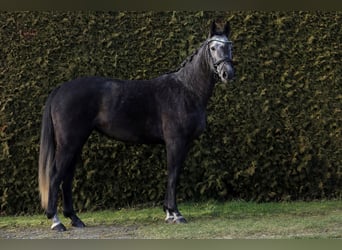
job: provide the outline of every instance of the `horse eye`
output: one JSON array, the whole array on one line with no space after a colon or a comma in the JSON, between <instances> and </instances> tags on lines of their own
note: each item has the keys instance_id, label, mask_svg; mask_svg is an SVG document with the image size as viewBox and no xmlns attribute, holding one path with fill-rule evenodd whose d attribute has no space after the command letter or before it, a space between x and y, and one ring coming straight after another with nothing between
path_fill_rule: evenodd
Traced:
<instances>
[{"instance_id":1,"label":"horse eye","mask_svg":"<svg viewBox=\"0 0 342 250\"><path fill-rule=\"evenodd\" d=\"M217 49L215 47L211 47L211 50L214 51Z\"/></svg>"}]
</instances>

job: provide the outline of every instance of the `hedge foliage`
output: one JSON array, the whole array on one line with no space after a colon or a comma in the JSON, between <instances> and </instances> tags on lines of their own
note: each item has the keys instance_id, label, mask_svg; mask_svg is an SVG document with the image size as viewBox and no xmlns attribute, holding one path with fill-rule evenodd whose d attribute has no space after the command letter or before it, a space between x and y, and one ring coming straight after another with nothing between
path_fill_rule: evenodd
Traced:
<instances>
[{"instance_id":1,"label":"hedge foliage","mask_svg":"<svg viewBox=\"0 0 342 250\"><path fill-rule=\"evenodd\" d=\"M197 12L0 12L0 146L0 214L32 213L41 211L37 184L39 140L42 110L48 94L55 86L74 78L91 75L106 76L124 79L148 79L174 69L206 39L212 18L231 21L237 76L233 83L217 85L208 108L208 124L206 132L194 144L185 164L179 187L179 200L216 199L225 200L234 198L259 201L302 200L341 198L342 183L341 179L342 153L341 128L342 76L342 23L341 12ZM165 150L163 146L153 146L124 144L93 133L84 148L82 155L83 162L78 166L74 184L74 199L77 210L90 210L122 207L144 203L162 203L166 184Z\"/></svg>"}]
</instances>

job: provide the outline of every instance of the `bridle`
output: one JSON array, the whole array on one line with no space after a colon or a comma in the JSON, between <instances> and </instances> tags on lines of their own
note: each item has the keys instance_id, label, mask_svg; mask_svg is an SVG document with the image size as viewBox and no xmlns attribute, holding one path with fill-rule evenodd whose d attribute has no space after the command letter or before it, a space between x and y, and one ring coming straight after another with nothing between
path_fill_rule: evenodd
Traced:
<instances>
[{"instance_id":1,"label":"bridle","mask_svg":"<svg viewBox=\"0 0 342 250\"><path fill-rule=\"evenodd\" d=\"M209 50L209 55L213 64L215 71L216 74L219 74L218 70L217 72L217 68L221 63L225 62L229 63L233 63L232 59L227 56L220 59L216 61L215 60L211 54L211 53ZM218 39L212 38L214 39L209 39L206 43L209 49L210 50L210 46L209 48L210 43L214 41L219 42L225 44L229 44L227 45L232 46L232 41L226 40L228 41L223 41Z\"/></svg>"}]
</instances>

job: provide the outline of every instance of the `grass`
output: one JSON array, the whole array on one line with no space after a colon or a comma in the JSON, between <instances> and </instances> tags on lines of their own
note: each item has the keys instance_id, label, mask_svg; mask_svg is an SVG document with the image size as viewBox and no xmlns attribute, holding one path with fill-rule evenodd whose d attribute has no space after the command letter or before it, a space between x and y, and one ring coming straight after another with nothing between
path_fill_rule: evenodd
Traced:
<instances>
[{"instance_id":1,"label":"grass","mask_svg":"<svg viewBox=\"0 0 342 250\"><path fill-rule=\"evenodd\" d=\"M178 206L189 223L182 225L171 225L163 223L163 213L160 207L137 209L132 208L115 211L105 211L81 213L79 215L88 227L80 232L75 236L69 234L70 237L86 237L87 230L92 230L92 234L101 227L101 231L96 238L120 238L120 236L127 238L167 239L172 238L202 239L233 238L243 239L250 238L284 239L293 238L342 238L342 201L291 202L287 203L257 203L238 201L223 203L211 201L204 203L184 203ZM42 232L49 232L50 223L42 214L34 216L0 217L0 236L11 230L19 234L23 229L28 237L27 229L38 229ZM68 221L63 218L63 222L68 225Z\"/></svg>"}]
</instances>

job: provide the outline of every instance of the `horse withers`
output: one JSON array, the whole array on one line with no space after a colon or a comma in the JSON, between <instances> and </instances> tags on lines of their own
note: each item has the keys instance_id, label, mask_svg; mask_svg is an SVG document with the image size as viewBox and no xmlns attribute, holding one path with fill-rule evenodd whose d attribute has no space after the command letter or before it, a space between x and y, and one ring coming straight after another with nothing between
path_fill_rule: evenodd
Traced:
<instances>
[{"instance_id":1,"label":"horse withers","mask_svg":"<svg viewBox=\"0 0 342 250\"><path fill-rule=\"evenodd\" d=\"M79 227L85 227L84 223L78 218L72 204L72 184L76 162L80 155L83 146L94 129L115 139L126 142L151 144L156 143L165 145L167 154L167 188L163 207L166 214L166 223L186 223L185 219L178 210L176 200L176 187L183 163L192 141L200 135L205 128L206 122L206 114L205 110L216 81L226 82L234 77L234 70L232 60L232 43L229 39L230 27L228 21L221 30L212 21L208 39L191 55L184 61L178 69L150 80L122 80L98 77L87 77L66 82L52 91L46 102L42 120L42 126L40 142L39 169L39 186L42 206L45 210L48 218L52 220L52 229L59 231L67 230L57 217L57 209L58 193L61 185L63 196L63 216L70 218L72 226Z\"/></svg>"}]
</instances>

